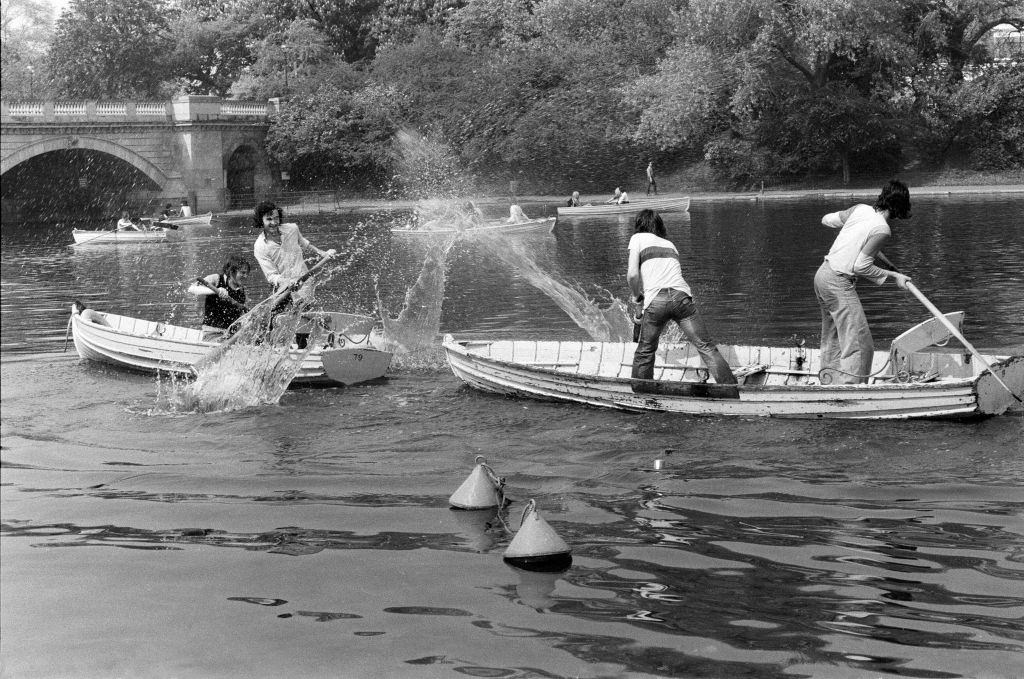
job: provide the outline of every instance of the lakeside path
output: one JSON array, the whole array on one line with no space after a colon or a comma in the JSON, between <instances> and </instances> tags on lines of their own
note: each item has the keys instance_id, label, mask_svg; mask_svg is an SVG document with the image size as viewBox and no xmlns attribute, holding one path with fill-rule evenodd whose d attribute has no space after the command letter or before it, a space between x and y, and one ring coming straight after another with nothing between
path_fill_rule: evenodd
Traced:
<instances>
[{"instance_id":1,"label":"lakeside path","mask_svg":"<svg viewBox=\"0 0 1024 679\"><path fill-rule=\"evenodd\" d=\"M733 201L752 201L809 198L831 199L836 198L865 198L873 200L877 196L879 188L852 188L755 191L751 192L663 192L658 194L659 198L690 196L692 202ZM315 202L311 192L311 201L284 205L286 214L312 214L337 211L345 213L380 212L391 210L410 210L419 202L414 200L348 199ZM1024 195L1024 184L1002 185L944 185L911 187L911 197L958 195ZM516 201L526 205L546 204L551 205L563 205L568 196L532 195L516 196ZM481 206L508 206L512 198L505 196L481 196L473 199ZM581 195L581 202L602 204L607 198L606 194ZM219 214L227 216L242 216L251 214L251 209L234 209ZM643 196L638 196L633 202L642 207ZM328 192L322 192L320 196L328 196Z\"/></svg>"}]
</instances>

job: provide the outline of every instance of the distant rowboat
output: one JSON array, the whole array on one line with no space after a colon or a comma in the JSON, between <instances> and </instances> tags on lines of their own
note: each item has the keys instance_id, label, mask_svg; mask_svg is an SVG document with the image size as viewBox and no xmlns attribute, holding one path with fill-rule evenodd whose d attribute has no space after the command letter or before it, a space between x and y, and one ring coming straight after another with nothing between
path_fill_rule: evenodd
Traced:
<instances>
[{"instance_id":1,"label":"distant rowboat","mask_svg":"<svg viewBox=\"0 0 1024 679\"><path fill-rule=\"evenodd\" d=\"M652 209L660 212L681 211L688 211L690 203L690 197L678 197L674 198L648 198L640 199L624 204L601 204L576 207L561 206L556 209L558 217L577 216L594 216L632 214L644 209Z\"/></svg>"},{"instance_id":2,"label":"distant rowboat","mask_svg":"<svg viewBox=\"0 0 1024 679\"><path fill-rule=\"evenodd\" d=\"M510 222L506 221L488 222L481 226L471 227L463 229L449 228L432 229L428 228L424 229L411 228L405 229L400 228L392 229L392 233L404 235L417 236L450 235L454 234L473 235L479 235L492 233L497 234L503 234L518 233L539 230L545 227L549 228L553 226L556 218L538 218L520 222Z\"/></svg>"},{"instance_id":3,"label":"distant rowboat","mask_svg":"<svg viewBox=\"0 0 1024 679\"><path fill-rule=\"evenodd\" d=\"M171 225L171 229L181 226L210 226L213 215L212 211L203 214L199 215L185 217L175 216L159 219L145 219L145 221L149 221L156 225Z\"/></svg>"},{"instance_id":4,"label":"distant rowboat","mask_svg":"<svg viewBox=\"0 0 1024 679\"><path fill-rule=\"evenodd\" d=\"M710 380L698 353L688 344L664 344L658 349L654 380L633 380L630 376L636 343L579 341L455 341L449 334L442 343L451 369L465 383L480 390L541 400L570 402L630 411L660 411L702 415L890 419L925 418L963 418L1002 414L1024 391L1024 356L987 356L990 372L968 352L937 347L951 336L935 318L910 328L892 343L891 352L876 352L873 366L878 375L864 384L837 384L831 371L821 369L819 350L800 347L718 346L741 384L718 384ZM957 326L962 322L963 311L944 315Z\"/></svg>"},{"instance_id":5,"label":"distant rowboat","mask_svg":"<svg viewBox=\"0 0 1024 679\"><path fill-rule=\"evenodd\" d=\"M159 228L154 230L91 230L73 229L72 236L76 245L89 244L117 244L163 242L167 237L167 229Z\"/></svg>"}]
</instances>

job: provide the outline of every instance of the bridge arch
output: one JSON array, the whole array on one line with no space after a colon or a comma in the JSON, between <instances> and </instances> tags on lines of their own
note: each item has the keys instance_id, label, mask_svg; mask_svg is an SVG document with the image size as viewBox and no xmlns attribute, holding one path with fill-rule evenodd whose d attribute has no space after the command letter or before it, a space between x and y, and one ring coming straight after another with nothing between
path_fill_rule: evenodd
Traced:
<instances>
[{"instance_id":1,"label":"bridge arch","mask_svg":"<svg viewBox=\"0 0 1024 679\"><path fill-rule=\"evenodd\" d=\"M161 169L144 157L118 144L99 138L83 136L65 136L41 140L24 146L2 159L0 166L0 175L5 174L19 164L32 158L50 152L80 149L87 149L108 154L123 160L143 173L162 189L170 180Z\"/></svg>"}]
</instances>

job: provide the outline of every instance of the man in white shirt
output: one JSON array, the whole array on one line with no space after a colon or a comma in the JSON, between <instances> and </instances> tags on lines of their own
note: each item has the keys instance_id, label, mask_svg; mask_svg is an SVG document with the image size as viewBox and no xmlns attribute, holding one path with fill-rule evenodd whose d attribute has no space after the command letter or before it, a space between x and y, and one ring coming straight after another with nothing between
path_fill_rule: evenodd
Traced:
<instances>
[{"instance_id":1,"label":"man in white shirt","mask_svg":"<svg viewBox=\"0 0 1024 679\"><path fill-rule=\"evenodd\" d=\"M303 257L303 249L311 250L321 257L333 257L336 253L335 249L321 250L308 241L301 233L296 223L280 223L284 212L272 202L266 201L257 206L254 213L254 225L263 231L254 244L254 255L266 279L274 288L275 292L280 292L295 284L308 270ZM292 293L297 301L308 301L311 291L306 285Z\"/></svg>"},{"instance_id":2,"label":"man in white shirt","mask_svg":"<svg viewBox=\"0 0 1024 679\"><path fill-rule=\"evenodd\" d=\"M901 182L892 179L883 189L874 206L859 204L845 210L825 215L821 224L830 228L839 229L839 233L814 278L815 293L822 312L821 359L823 381L826 369L836 384L864 383L870 377L874 355L873 339L856 288L858 279L865 279L879 285L891 278L899 288L905 289L910 278L905 274L880 268L874 262L882 247L891 237L891 220L910 218L909 189Z\"/></svg>"}]
</instances>

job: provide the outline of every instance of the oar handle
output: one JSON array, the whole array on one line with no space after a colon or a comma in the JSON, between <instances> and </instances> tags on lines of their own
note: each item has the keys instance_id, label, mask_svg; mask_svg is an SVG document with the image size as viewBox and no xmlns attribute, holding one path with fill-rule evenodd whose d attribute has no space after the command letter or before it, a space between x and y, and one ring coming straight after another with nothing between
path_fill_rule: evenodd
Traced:
<instances>
[{"instance_id":1,"label":"oar handle","mask_svg":"<svg viewBox=\"0 0 1024 679\"><path fill-rule=\"evenodd\" d=\"M219 297L219 293L218 289L203 278L197 276L196 281L197 282L209 289ZM238 308L247 309L245 305L232 298L230 296L225 299Z\"/></svg>"},{"instance_id":2,"label":"oar handle","mask_svg":"<svg viewBox=\"0 0 1024 679\"><path fill-rule=\"evenodd\" d=\"M252 314L258 309L268 304L273 307L279 303L296 288L307 280L315 273L333 258L325 255L305 273L289 286L283 290L276 292L252 307L248 312L234 321L229 329L238 327Z\"/></svg>"}]
</instances>

